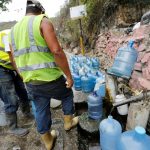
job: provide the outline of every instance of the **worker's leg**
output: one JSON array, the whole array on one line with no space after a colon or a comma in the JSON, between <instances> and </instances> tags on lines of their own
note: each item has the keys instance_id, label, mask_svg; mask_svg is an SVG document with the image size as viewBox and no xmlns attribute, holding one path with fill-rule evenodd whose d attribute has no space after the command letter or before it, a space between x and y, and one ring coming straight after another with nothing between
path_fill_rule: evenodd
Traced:
<instances>
[{"instance_id":1,"label":"worker's leg","mask_svg":"<svg viewBox=\"0 0 150 150\"><path fill-rule=\"evenodd\" d=\"M16 114L18 107L18 98L15 91L14 85L12 80L9 81L1 82L0 85L0 94L2 99L4 103L5 113L6 111L6 116L8 123L9 129L8 133L19 136L23 136L27 134L28 133L28 129L18 128L17 123L17 112Z\"/></svg>"},{"instance_id":2,"label":"worker's leg","mask_svg":"<svg viewBox=\"0 0 150 150\"><path fill-rule=\"evenodd\" d=\"M18 98L15 91L14 85L12 80L4 82L0 82L0 94L3 101L5 105L4 108L5 108L5 112L9 114L12 113L16 113L16 112L18 109Z\"/></svg>"},{"instance_id":3,"label":"worker's leg","mask_svg":"<svg viewBox=\"0 0 150 150\"><path fill-rule=\"evenodd\" d=\"M49 131L51 127L52 122L51 119L50 104L50 100L51 99L40 96L33 96L34 100L33 101L33 105L34 103L36 113L35 117L37 125L37 129L40 134L43 134Z\"/></svg>"},{"instance_id":4,"label":"worker's leg","mask_svg":"<svg viewBox=\"0 0 150 150\"><path fill-rule=\"evenodd\" d=\"M74 112L73 98L73 94L69 94L71 95L67 97L63 99L62 98L62 103L64 115L64 129L67 131L74 127L78 124L78 117L75 117L73 116Z\"/></svg>"},{"instance_id":5,"label":"worker's leg","mask_svg":"<svg viewBox=\"0 0 150 150\"><path fill-rule=\"evenodd\" d=\"M41 91L46 90L44 91L48 90L44 87L46 86L27 85L27 87L28 91L31 96L33 100L33 104L35 107L35 115L37 126L37 130L41 135L41 137L44 143L47 150L50 150L53 146L54 141L56 137L56 133L53 129L50 133L51 124L52 124L51 118L50 105L50 98L45 92L45 94Z\"/></svg>"},{"instance_id":6,"label":"worker's leg","mask_svg":"<svg viewBox=\"0 0 150 150\"><path fill-rule=\"evenodd\" d=\"M67 97L62 99L62 109L64 113L64 115L73 115L74 113L74 106L73 99L73 95L71 92L70 95Z\"/></svg>"},{"instance_id":7,"label":"worker's leg","mask_svg":"<svg viewBox=\"0 0 150 150\"><path fill-rule=\"evenodd\" d=\"M21 110L25 116L29 117L30 115L30 107L29 103L30 103L26 89L24 84L22 80L18 74L13 71L10 71L12 76L15 87L16 92L19 98L19 105L21 109Z\"/></svg>"},{"instance_id":8,"label":"worker's leg","mask_svg":"<svg viewBox=\"0 0 150 150\"><path fill-rule=\"evenodd\" d=\"M48 85L47 86L48 93L51 93L51 97L57 99L62 100L62 104L64 115L64 129L66 130L70 130L70 129L78 124L78 117L75 117L73 116L74 112L73 94L73 93L72 89L70 89L66 88L66 80L63 76L61 77L56 81L55 82Z\"/></svg>"}]
</instances>

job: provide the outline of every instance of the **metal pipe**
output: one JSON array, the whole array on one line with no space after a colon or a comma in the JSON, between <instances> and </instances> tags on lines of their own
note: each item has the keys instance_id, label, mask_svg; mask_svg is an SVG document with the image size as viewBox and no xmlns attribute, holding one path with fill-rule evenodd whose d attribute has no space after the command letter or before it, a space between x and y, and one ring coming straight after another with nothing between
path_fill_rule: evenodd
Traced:
<instances>
[{"instance_id":1,"label":"metal pipe","mask_svg":"<svg viewBox=\"0 0 150 150\"><path fill-rule=\"evenodd\" d=\"M141 93L141 94L137 96L133 96L130 98L126 100L119 102L113 103L113 107L117 107L122 105L127 104L134 102L140 101L144 99L141 98L147 97L145 96L150 97L150 92L146 92L148 93Z\"/></svg>"}]
</instances>

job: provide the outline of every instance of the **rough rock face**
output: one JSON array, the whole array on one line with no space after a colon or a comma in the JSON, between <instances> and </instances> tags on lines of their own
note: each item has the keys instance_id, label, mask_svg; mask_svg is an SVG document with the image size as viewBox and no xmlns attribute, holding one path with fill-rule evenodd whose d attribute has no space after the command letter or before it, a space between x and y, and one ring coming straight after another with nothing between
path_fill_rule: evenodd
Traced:
<instances>
[{"instance_id":1,"label":"rough rock face","mask_svg":"<svg viewBox=\"0 0 150 150\"><path fill-rule=\"evenodd\" d=\"M141 17L145 12L149 11L150 7L150 1L146 0L105 0L103 6L103 10L102 17L100 14L99 18L100 16L101 18L101 24L103 27L104 23L107 27L111 27L115 25L118 27L127 27L131 24L135 22L136 22L140 21ZM100 9L98 14L102 11Z\"/></svg>"},{"instance_id":2,"label":"rough rock face","mask_svg":"<svg viewBox=\"0 0 150 150\"><path fill-rule=\"evenodd\" d=\"M125 29L112 29L106 32L104 32L100 34L98 39L96 43L95 49L96 53L95 51L96 56L100 57L100 61L101 63L102 69L108 69L111 65L112 67L113 61L114 59L116 54L119 47L123 46L124 42L125 43L127 37L128 36L124 33Z\"/></svg>"},{"instance_id":3,"label":"rough rock face","mask_svg":"<svg viewBox=\"0 0 150 150\"><path fill-rule=\"evenodd\" d=\"M140 21L141 16L146 12L149 10L150 6L150 5L146 5L146 3L144 7L144 5L136 4L127 4L125 5L121 5L119 6L117 11L116 14L115 22L116 26L121 27L127 27L134 22Z\"/></svg>"},{"instance_id":4,"label":"rough rock face","mask_svg":"<svg viewBox=\"0 0 150 150\"><path fill-rule=\"evenodd\" d=\"M143 89L143 87L144 87L150 90L150 38L149 32L150 34L150 25L144 25L137 29L136 29L133 35L133 37L137 38L141 38L143 39L141 44L140 45L137 49L138 53L138 57L137 62L135 65L134 70L132 74L131 79L129 85L134 89Z\"/></svg>"}]
</instances>

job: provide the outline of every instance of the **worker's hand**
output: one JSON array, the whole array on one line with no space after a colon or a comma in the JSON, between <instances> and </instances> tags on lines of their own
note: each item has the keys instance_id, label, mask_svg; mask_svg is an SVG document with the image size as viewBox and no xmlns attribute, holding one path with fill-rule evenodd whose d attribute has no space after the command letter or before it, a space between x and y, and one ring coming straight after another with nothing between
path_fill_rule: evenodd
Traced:
<instances>
[{"instance_id":1,"label":"worker's hand","mask_svg":"<svg viewBox=\"0 0 150 150\"><path fill-rule=\"evenodd\" d=\"M73 85L73 79L70 77L68 77L66 82L66 86L67 88L71 88Z\"/></svg>"}]
</instances>

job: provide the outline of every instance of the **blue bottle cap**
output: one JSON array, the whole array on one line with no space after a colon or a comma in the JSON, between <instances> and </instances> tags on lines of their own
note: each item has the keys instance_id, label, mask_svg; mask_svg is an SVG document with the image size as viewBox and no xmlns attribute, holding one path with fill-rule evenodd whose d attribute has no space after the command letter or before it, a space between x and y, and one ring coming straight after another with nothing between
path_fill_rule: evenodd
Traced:
<instances>
[{"instance_id":1,"label":"blue bottle cap","mask_svg":"<svg viewBox=\"0 0 150 150\"><path fill-rule=\"evenodd\" d=\"M130 40L128 43L129 46L132 47L134 43L134 40Z\"/></svg>"},{"instance_id":2,"label":"blue bottle cap","mask_svg":"<svg viewBox=\"0 0 150 150\"><path fill-rule=\"evenodd\" d=\"M109 120L112 120L113 118L110 114L108 117Z\"/></svg>"},{"instance_id":3,"label":"blue bottle cap","mask_svg":"<svg viewBox=\"0 0 150 150\"><path fill-rule=\"evenodd\" d=\"M135 129L135 130L137 133L142 135L146 133L145 129L144 128L140 126L136 126Z\"/></svg>"}]
</instances>

